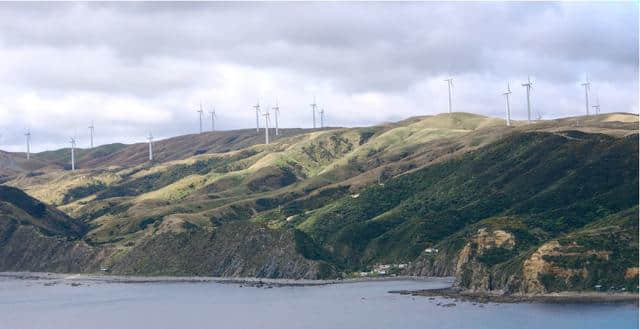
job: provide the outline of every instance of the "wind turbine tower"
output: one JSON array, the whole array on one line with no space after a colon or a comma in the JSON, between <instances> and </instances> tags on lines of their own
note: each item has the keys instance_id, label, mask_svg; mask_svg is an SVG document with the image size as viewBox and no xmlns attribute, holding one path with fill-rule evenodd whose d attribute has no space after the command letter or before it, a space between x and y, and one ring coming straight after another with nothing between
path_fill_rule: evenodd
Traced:
<instances>
[{"instance_id":1,"label":"wind turbine tower","mask_svg":"<svg viewBox=\"0 0 640 329\"><path fill-rule=\"evenodd\" d=\"M595 114L598 115L600 112L600 110L599 97L600 96L596 95L596 104L592 106L595 110Z\"/></svg>"},{"instance_id":2,"label":"wind turbine tower","mask_svg":"<svg viewBox=\"0 0 640 329\"><path fill-rule=\"evenodd\" d=\"M506 122L507 126L511 126L510 111L510 103L509 98L511 93L512 93L510 89L509 82L507 86L507 91L504 93L502 94L505 96L506 104Z\"/></svg>"},{"instance_id":3,"label":"wind turbine tower","mask_svg":"<svg viewBox=\"0 0 640 329\"><path fill-rule=\"evenodd\" d=\"M527 109L528 121L529 125L531 122L531 107L530 96L530 92L532 88L532 83L530 79L530 76L528 76L528 78L527 83L523 83L522 86L525 87L526 87L527 105Z\"/></svg>"},{"instance_id":4,"label":"wind turbine tower","mask_svg":"<svg viewBox=\"0 0 640 329\"><path fill-rule=\"evenodd\" d=\"M26 134L25 132L26 140L26 155L28 161L30 158L30 146L31 134L29 129L28 129Z\"/></svg>"},{"instance_id":5,"label":"wind turbine tower","mask_svg":"<svg viewBox=\"0 0 640 329\"><path fill-rule=\"evenodd\" d=\"M90 131L90 148L93 148L94 146L93 140L94 136L94 125L93 121L92 121L90 126L88 127Z\"/></svg>"},{"instance_id":6,"label":"wind turbine tower","mask_svg":"<svg viewBox=\"0 0 640 329\"><path fill-rule=\"evenodd\" d=\"M315 130L316 126L316 110L317 106L315 97L314 95L313 102L313 103L309 105L312 107L313 117L313 127Z\"/></svg>"},{"instance_id":7,"label":"wind turbine tower","mask_svg":"<svg viewBox=\"0 0 640 329\"><path fill-rule=\"evenodd\" d=\"M324 128L324 119L325 113L324 108L321 108L320 111L320 128Z\"/></svg>"},{"instance_id":8,"label":"wind turbine tower","mask_svg":"<svg viewBox=\"0 0 640 329\"><path fill-rule=\"evenodd\" d=\"M213 110L209 112L211 117L211 130L212 132L215 131L215 121L217 117L215 110L215 108L213 108Z\"/></svg>"},{"instance_id":9,"label":"wind turbine tower","mask_svg":"<svg viewBox=\"0 0 640 329\"><path fill-rule=\"evenodd\" d=\"M279 113L280 109L279 108L278 102L276 99L276 104L272 109L274 110L275 120L275 135L278 136L279 134Z\"/></svg>"},{"instance_id":10,"label":"wind turbine tower","mask_svg":"<svg viewBox=\"0 0 640 329\"><path fill-rule=\"evenodd\" d=\"M148 140L148 147L149 151L148 153L149 157L149 161L153 161L153 145L152 147L153 140L153 136L150 132L147 138Z\"/></svg>"},{"instance_id":11,"label":"wind turbine tower","mask_svg":"<svg viewBox=\"0 0 640 329\"><path fill-rule=\"evenodd\" d=\"M590 84L591 84L589 80L588 75L586 75L586 80L585 82L581 84L584 88L585 90L585 101L586 115L588 116L590 115L589 106L589 96Z\"/></svg>"},{"instance_id":12,"label":"wind turbine tower","mask_svg":"<svg viewBox=\"0 0 640 329\"><path fill-rule=\"evenodd\" d=\"M448 98L449 112L451 115L452 111L452 92L453 78L449 78L442 81L446 81L448 84Z\"/></svg>"},{"instance_id":13,"label":"wind turbine tower","mask_svg":"<svg viewBox=\"0 0 640 329\"><path fill-rule=\"evenodd\" d=\"M76 138L74 137L72 137L70 141L71 147L71 170L74 171L75 171L75 154Z\"/></svg>"},{"instance_id":14,"label":"wind turbine tower","mask_svg":"<svg viewBox=\"0 0 640 329\"><path fill-rule=\"evenodd\" d=\"M256 118L256 132L259 132L259 127L260 129L259 123L260 109L259 100L254 107L253 105L254 110L255 108Z\"/></svg>"},{"instance_id":15,"label":"wind turbine tower","mask_svg":"<svg viewBox=\"0 0 640 329\"><path fill-rule=\"evenodd\" d=\"M201 135L202 131L202 120L203 112L202 105L200 102L200 108L197 112L199 115L199 132Z\"/></svg>"},{"instance_id":16,"label":"wind turbine tower","mask_svg":"<svg viewBox=\"0 0 640 329\"><path fill-rule=\"evenodd\" d=\"M270 118L270 114L268 111L263 115L265 118L265 144L269 145L269 128Z\"/></svg>"}]
</instances>

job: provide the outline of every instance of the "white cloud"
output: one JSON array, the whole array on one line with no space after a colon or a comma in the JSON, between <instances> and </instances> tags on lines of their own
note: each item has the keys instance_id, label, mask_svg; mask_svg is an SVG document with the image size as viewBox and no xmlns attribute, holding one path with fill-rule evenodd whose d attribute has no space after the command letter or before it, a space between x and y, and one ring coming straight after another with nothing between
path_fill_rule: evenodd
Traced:
<instances>
[{"instance_id":1,"label":"white cloud","mask_svg":"<svg viewBox=\"0 0 640 329\"><path fill-rule=\"evenodd\" d=\"M530 73L535 81L533 96L534 117L539 110L544 118L583 114L584 95L579 84L589 70L604 112L638 112L638 4L630 3L305 3L1 3L0 10L0 149L23 150L24 129L33 129L35 150L66 146L70 133L86 134L88 124L94 119L98 143L142 141L149 130L158 138L197 131L197 106L202 101L208 110L215 104L221 129L252 128L255 119L251 107L258 99L264 108L273 106L277 97L282 111L282 127L311 127L310 103L314 95L327 112L329 126L365 125L401 119L415 115L440 113L447 111L446 75L454 74L454 110L501 116L505 112L502 95L507 81L511 82L514 118L526 118L524 90L520 85Z\"/></svg>"}]
</instances>

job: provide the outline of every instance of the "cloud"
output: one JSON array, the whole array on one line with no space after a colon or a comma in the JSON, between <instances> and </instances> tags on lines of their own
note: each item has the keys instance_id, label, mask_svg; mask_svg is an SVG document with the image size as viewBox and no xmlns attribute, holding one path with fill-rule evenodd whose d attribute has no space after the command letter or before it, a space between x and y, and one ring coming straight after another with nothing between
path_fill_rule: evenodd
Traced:
<instances>
[{"instance_id":1,"label":"cloud","mask_svg":"<svg viewBox=\"0 0 640 329\"><path fill-rule=\"evenodd\" d=\"M331 125L363 125L401 119L408 116L446 111L446 84L441 80L450 74L455 76L454 108L498 117L504 112L501 94L508 80L512 83L515 116L524 99L519 84L530 74L535 78L534 107L548 117L582 114L584 98L579 83L588 71L605 111L638 111L638 3L250 3L0 3L0 125L2 149L21 150L26 126L48 141L33 147L65 146L71 131L84 131L90 120L95 120L100 143L142 140L149 130L159 137L192 132L197 128L196 108L201 101L218 109L222 129L247 127L253 124L250 106L259 100L267 107L280 99L283 125L310 127L310 99L315 95L327 111Z\"/></svg>"}]
</instances>

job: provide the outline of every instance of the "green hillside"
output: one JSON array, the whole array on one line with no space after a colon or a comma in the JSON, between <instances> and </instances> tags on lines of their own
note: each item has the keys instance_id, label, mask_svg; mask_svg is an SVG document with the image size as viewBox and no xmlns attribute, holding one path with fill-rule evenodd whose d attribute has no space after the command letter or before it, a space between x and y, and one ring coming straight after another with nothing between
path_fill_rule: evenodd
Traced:
<instances>
[{"instance_id":1,"label":"green hillside","mask_svg":"<svg viewBox=\"0 0 640 329\"><path fill-rule=\"evenodd\" d=\"M320 209L296 225L318 241L326 245L346 264L353 266L375 262L389 262L395 259L412 260L426 247L434 244L468 225L492 216L517 216L531 229L543 231L550 237L581 227L597 219L636 205L638 198L638 179L637 134L620 139L603 135L592 135L569 131L566 136L549 133L529 133L513 135L481 149L466 154L460 158L431 166L399 177L380 186L368 188L359 193L359 198L347 197Z\"/></svg>"},{"instance_id":2,"label":"green hillside","mask_svg":"<svg viewBox=\"0 0 640 329\"><path fill-rule=\"evenodd\" d=\"M627 219L638 212L638 116L626 114L611 114L582 118L578 128L573 117L505 127L503 120L465 113L458 113L414 118L382 126L289 131L269 145L261 144L261 134L245 132L179 136L158 147L159 162L144 162L144 144L101 149L79 155L85 165L75 172L49 167L36 174L13 172L6 183L56 207L88 228L70 240L87 248L74 271L89 272L105 267L116 273L314 278L344 276L371 269L375 264L410 263L404 274L427 275L456 275L458 286L479 290L503 290L527 293L561 290L591 290L596 285L611 284L632 289L631 281L637 278L637 226ZM619 245L606 245L603 236L624 236ZM41 155L53 163L62 150ZM426 247L439 249L437 253L425 253ZM47 264L39 263L37 269L48 269ZM48 270L65 270L59 265Z\"/></svg>"}]
</instances>

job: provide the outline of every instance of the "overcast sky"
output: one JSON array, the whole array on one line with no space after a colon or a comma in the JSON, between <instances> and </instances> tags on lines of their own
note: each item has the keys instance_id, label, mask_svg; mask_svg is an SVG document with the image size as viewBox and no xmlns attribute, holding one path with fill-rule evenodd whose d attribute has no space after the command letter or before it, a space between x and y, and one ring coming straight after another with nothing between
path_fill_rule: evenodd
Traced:
<instances>
[{"instance_id":1,"label":"overcast sky","mask_svg":"<svg viewBox=\"0 0 640 329\"><path fill-rule=\"evenodd\" d=\"M281 110L281 127L311 127L313 115L309 106L315 94L318 104L326 110L329 126L357 126L393 121L416 115L447 112L447 75L454 76L453 110L504 117L505 107L502 94L511 82L513 116L518 119L526 118L525 90L521 85L530 74L535 86L532 93L533 112L547 118L584 114L584 91L580 85L588 71L592 83L591 102L598 96L602 112L638 112L638 3L206 3L0 3L0 149L23 152L25 129L31 129L34 151L68 146L69 137L77 133L80 148L89 144L88 125L95 121L96 144L143 141L148 131L161 138L198 131L198 106L201 101L207 112L215 105L220 130L253 127L256 121L251 108L258 99L263 108L273 107L277 97Z\"/></svg>"}]
</instances>

